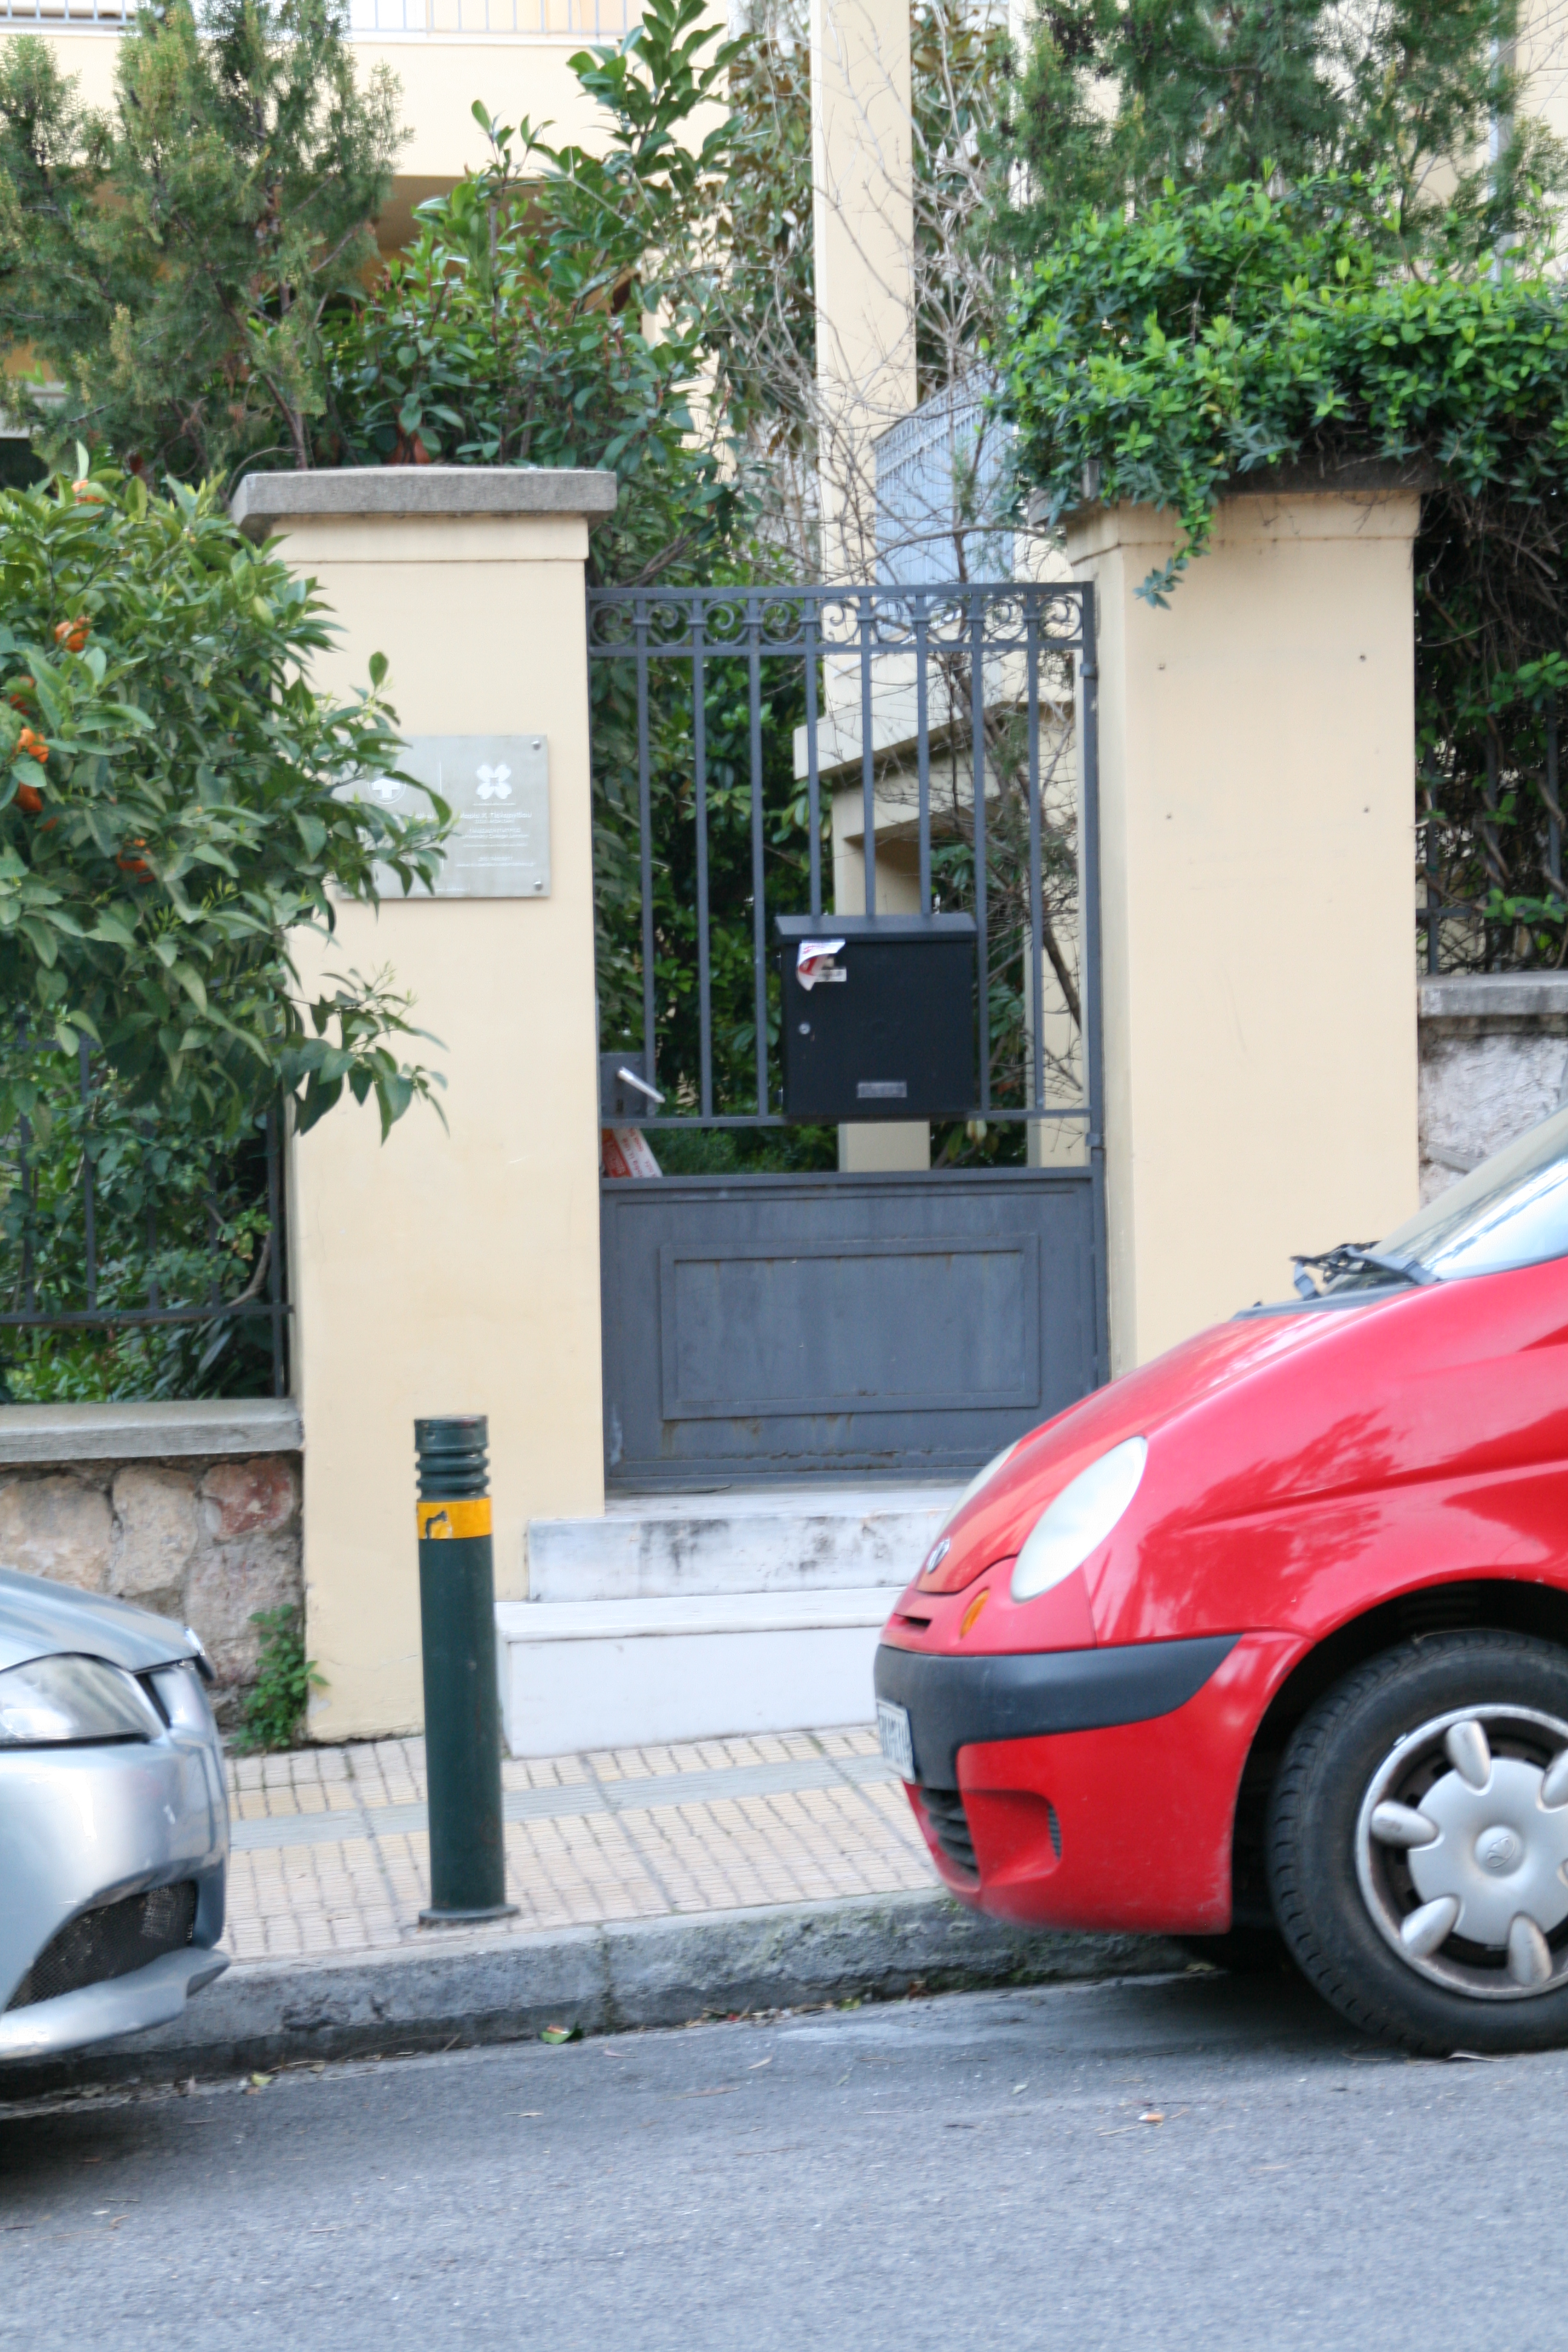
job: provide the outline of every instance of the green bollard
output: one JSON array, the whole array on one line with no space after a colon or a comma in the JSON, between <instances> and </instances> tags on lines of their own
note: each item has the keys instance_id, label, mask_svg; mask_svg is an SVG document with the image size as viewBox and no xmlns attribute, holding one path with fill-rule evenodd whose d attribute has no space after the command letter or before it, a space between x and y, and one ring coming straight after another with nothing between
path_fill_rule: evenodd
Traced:
<instances>
[{"instance_id":1,"label":"green bollard","mask_svg":"<svg viewBox=\"0 0 1568 2352\"><path fill-rule=\"evenodd\" d=\"M431 1886L431 1905L420 1914L421 1925L463 1924L509 1916L518 1908L506 1901L490 1498L488 1492L488 1419L481 1414L416 1420L415 1430L418 1475L417 1516Z\"/></svg>"}]
</instances>

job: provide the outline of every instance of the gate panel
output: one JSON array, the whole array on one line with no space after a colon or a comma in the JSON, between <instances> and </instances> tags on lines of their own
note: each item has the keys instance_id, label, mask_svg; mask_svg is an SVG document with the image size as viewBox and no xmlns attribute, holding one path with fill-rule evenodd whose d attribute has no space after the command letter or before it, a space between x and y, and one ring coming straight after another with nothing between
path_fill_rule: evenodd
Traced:
<instances>
[{"instance_id":1,"label":"gate panel","mask_svg":"<svg viewBox=\"0 0 1568 2352\"><path fill-rule=\"evenodd\" d=\"M996 1171L917 1176L702 1178L608 1181L602 1192L607 1468L613 1485L637 1487L731 1476L787 1478L813 1473L959 1473L1092 1388L1097 1379L1092 1192L1089 1173Z\"/></svg>"}]
</instances>

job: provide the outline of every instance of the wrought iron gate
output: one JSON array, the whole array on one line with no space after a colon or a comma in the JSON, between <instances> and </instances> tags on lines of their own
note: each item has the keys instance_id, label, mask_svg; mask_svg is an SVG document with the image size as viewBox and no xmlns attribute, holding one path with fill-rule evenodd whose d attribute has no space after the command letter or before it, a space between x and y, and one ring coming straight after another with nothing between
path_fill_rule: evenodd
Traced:
<instances>
[{"instance_id":1,"label":"wrought iron gate","mask_svg":"<svg viewBox=\"0 0 1568 2352\"><path fill-rule=\"evenodd\" d=\"M665 1173L605 1179L602 1203L607 1476L619 1488L850 1474L961 1473L1108 1376L1104 1265L1093 591L1084 583L591 591L588 634L593 692L600 1045L624 1108L607 1118L642 1128ZM792 1129L779 1107L780 979L769 936L775 915L923 915L966 911L976 929L975 1102L931 1133L931 1167L866 1171L869 1131Z\"/></svg>"}]
</instances>

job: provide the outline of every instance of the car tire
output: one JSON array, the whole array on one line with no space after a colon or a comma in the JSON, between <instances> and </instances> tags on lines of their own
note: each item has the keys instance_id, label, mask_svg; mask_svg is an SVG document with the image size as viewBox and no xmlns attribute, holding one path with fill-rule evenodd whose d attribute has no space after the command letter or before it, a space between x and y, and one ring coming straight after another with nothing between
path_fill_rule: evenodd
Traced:
<instances>
[{"instance_id":1,"label":"car tire","mask_svg":"<svg viewBox=\"0 0 1568 2352\"><path fill-rule=\"evenodd\" d=\"M1478 1629L1413 1640L1365 1662L1323 1696L1294 1731L1271 1790L1266 1845L1270 1894L1280 1931L1299 1968L1327 2001L1365 2032L1422 2053L1529 2051L1568 2043L1568 1649L1532 1636Z\"/></svg>"}]
</instances>

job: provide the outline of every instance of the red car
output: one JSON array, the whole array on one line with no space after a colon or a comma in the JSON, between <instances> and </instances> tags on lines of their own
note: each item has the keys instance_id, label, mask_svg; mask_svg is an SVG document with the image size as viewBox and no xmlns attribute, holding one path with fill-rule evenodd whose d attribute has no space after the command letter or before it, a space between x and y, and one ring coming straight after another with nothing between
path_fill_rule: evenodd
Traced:
<instances>
[{"instance_id":1,"label":"red car","mask_svg":"<svg viewBox=\"0 0 1568 2352\"><path fill-rule=\"evenodd\" d=\"M1455 1186L1383 1242L1298 1262L1297 1298L1248 1310L1110 1385L1013 1444L968 1489L890 1620L876 1661L879 1721L942 1878L964 1903L1025 1926L1204 1937L1221 1958L1279 1936L1318 1990L1359 2026L1424 2050L1533 2048L1568 2041L1568 1111L1562 1111Z\"/></svg>"}]
</instances>

